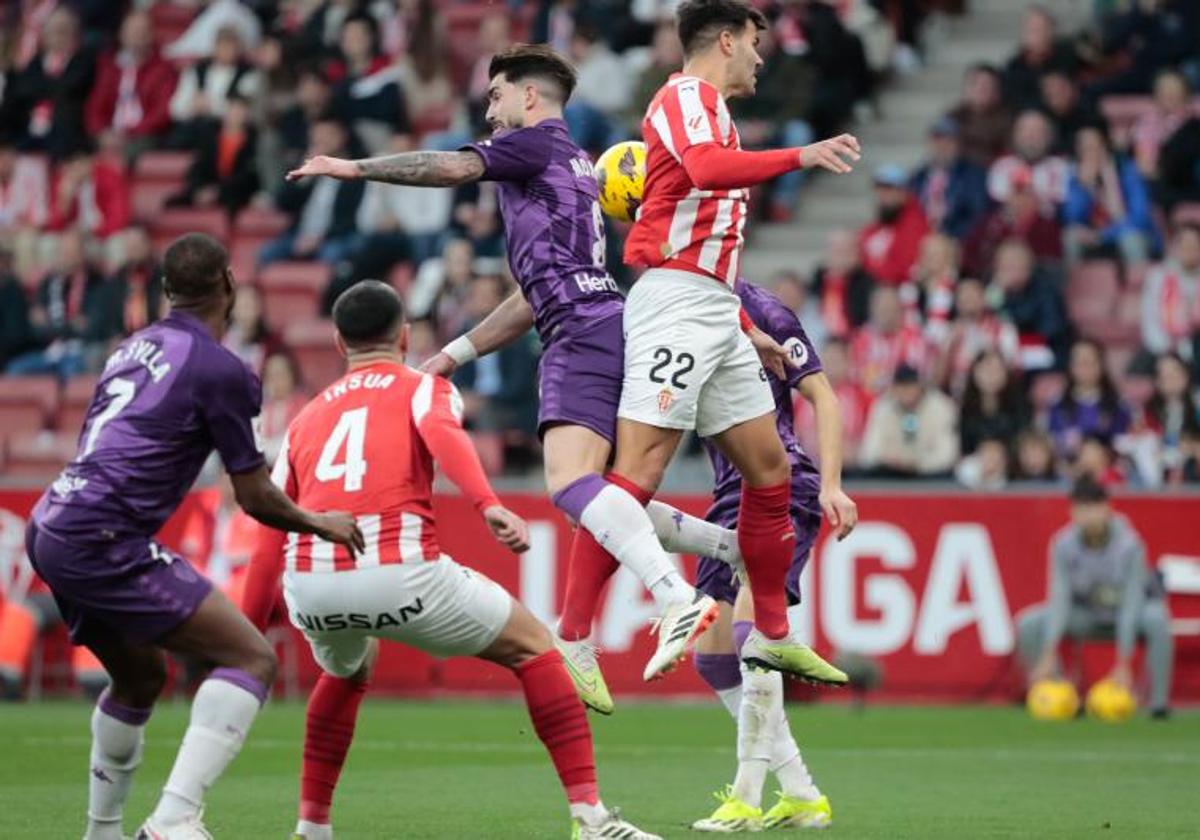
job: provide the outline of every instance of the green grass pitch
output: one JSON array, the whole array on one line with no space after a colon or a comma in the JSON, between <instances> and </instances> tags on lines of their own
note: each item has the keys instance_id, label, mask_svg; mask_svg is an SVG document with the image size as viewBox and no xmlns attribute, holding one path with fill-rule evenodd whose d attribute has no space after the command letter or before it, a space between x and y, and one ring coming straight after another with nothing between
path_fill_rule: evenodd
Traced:
<instances>
[{"instance_id":1,"label":"green grass pitch","mask_svg":"<svg viewBox=\"0 0 1200 840\"><path fill-rule=\"evenodd\" d=\"M860 714L844 706L789 706L793 727L810 767L835 808L834 836L844 838L1167 838L1200 837L1200 714L1182 713L1166 724L1140 719L1116 727L1089 721L1040 725L1013 708L869 708ZM553 772L519 705L509 702L415 702L368 700L333 813L340 838L566 838L570 829ZM712 810L711 792L729 780L734 766L733 724L724 711L715 705L625 705L611 719L593 718L603 796L644 827L670 838L698 837L685 826ZM80 837L83 832L89 708L79 702L0 707L0 839ZM244 751L211 794L206 822L220 840L285 839L294 824L303 706L276 702L259 718ZM153 804L186 723L187 705L168 702L158 709L149 726L147 752L127 810L126 830L132 832Z\"/></svg>"}]
</instances>

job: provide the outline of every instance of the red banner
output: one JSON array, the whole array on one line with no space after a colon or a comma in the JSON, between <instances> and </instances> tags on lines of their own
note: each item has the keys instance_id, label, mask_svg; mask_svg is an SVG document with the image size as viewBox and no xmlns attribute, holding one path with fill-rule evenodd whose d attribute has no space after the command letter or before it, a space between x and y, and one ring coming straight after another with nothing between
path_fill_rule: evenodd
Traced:
<instances>
[{"instance_id":1,"label":"red banner","mask_svg":"<svg viewBox=\"0 0 1200 840\"><path fill-rule=\"evenodd\" d=\"M877 659L885 674L881 694L894 698L999 699L1012 695L1019 683L1014 661L1015 615L1044 597L1048 542L1067 521L1068 503L1060 496L858 492L862 521L853 535L841 543L821 537L803 581L804 603L792 610L793 627L823 652L852 651ZM519 559L496 545L469 504L459 497L438 498L439 537L446 552L503 584L543 620L553 623L561 602L571 530L559 512L540 495L506 496L513 508L531 522L532 549ZM622 570L613 580L597 609L595 638L604 652L602 664L611 688L618 694L674 695L705 692L705 685L686 667L658 683L642 683L641 670L653 647L646 626L655 611L651 600L633 576ZM379 689L404 692L515 690L515 683L499 669L471 660L441 661L391 645L376 674ZM1117 499L1116 508L1129 517L1146 542L1150 563L1157 568L1162 558L1200 556L1195 523L1200 517L1200 497L1141 496ZM21 560L23 519L37 494L0 491L0 571ZM1175 696L1200 701L1200 637L1177 638ZM1111 664L1111 648L1090 645L1084 652L1084 668L1090 674ZM1175 615L1200 615L1200 596L1172 598ZM699 495L663 499L701 516L707 500ZM177 547L179 516L163 536L164 543ZM307 652L301 651L301 677L311 677L313 667ZM682 558L688 574L694 571L693 558Z\"/></svg>"}]
</instances>

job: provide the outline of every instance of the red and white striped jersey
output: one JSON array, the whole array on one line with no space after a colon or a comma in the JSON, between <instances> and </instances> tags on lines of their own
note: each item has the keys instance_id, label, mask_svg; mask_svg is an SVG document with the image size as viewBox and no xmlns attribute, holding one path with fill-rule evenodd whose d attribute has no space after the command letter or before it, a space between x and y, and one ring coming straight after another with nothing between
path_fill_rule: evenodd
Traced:
<instances>
[{"instance_id":1,"label":"red and white striped jersey","mask_svg":"<svg viewBox=\"0 0 1200 840\"><path fill-rule=\"evenodd\" d=\"M396 362L382 362L352 370L309 402L290 425L271 478L300 506L315 511L346 511L355 516L365 539L365 550L355 558L346 548L308 534L288 533L284 551L288 572L331 572L402 563L436 560L440 555L432 505L434 459L425 437L449 426L461 433L462 401L448 380L421 373Z\"/></svg>"},{"instance_id":2,"label":"red and white striped jersey","mask_svg":"<svg viewBox=\"0 0 1200 840\"><path fill-rule=\"evenodd\" d=\"M646 178L642 204L626 244L625 261L632 265L658 266L667 262L711 276L732 287L737 276L749 195L748 189L703 190L696 187L683 166L683 154L691 147L714 143L729 149L740 149L740 140L723 97L713 84L693 76L674 74L652 99L642 124L643 137L647 147Z\"/></svg>"}]
</instances>

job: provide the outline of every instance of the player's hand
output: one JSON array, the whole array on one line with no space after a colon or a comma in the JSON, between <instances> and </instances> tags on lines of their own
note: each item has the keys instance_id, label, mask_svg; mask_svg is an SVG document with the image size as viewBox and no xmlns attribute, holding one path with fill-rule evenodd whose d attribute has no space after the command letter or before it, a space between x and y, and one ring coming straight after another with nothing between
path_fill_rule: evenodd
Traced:
<instances>
[{"instance_id":1,"label":"player's hand","mask_svg":"<svg viewBox=\"0 0 1200 840\"><path fill-rule=\"evenodd\" d=\"M365 541L354 517L347 513L341 512L330 512L315 515L316 525L314 532L317 536L329 542L345 546L354 554L361 554L365 549Z\"/></svg>"},{"instance_id":2,"label":"player's hand","mask_svg":"<svg viewBox=\"0 0 1200 840\"><path fill-rule=\"evenodd\" d=\"M840 488L829 490L821 490L819 497L819 503L831 526L835 531L837 540L841 541L851 533L858 521L858 512L856 503Z\"/></svg>"},{"instance_id":3,"label":"player's hand","mask_svg":"<svg viewBox=\"0 0 1200 840\"><path fill-rule=\"evenodd\" d=\"M515 553L523 553L529 549L529 532L527 523L520 517L501 505L494 505L483 510L484 518L494 537L507 548Z\"/></svg>"},{"instance_id":4,"label":"player's hand","mask_svg":"<svg viewBox=\"0 0 1200 840\"><path fill-rule=\"evenodd\" d=\"M821 168L836 174L844 174L853 171L852 163L861 159L861 150L859 142L855 136L847 133L802 147L801 154L801 168L806 169Z\"/></svg>"},{"instance_id":5,"label":"player's hand","mask_svg":"<svg viewBox=\"0 0 1200 840\"><path fill-rule=\"evenodd\" d=\"M351 180L360 177L355 161L320 155L308 159L299 167L288 172L285 178L289 181L295 181L305 177L314 176L327 176L345 180Z\"/></svg>"},{"instance_id":6,"label":"player's hand","mask_svg":"<svg viewBox=\"0 0 1200 840\"><path fill-rule=\"evenodd\" d=\"M454 359L444 352L439 352L419 366L421 371L427 373L448 378L455 372L458 366Z\"/></svg>"},{"instance_id":7,"label":"player's hand","mask_svg":"<svg viewBox=\"0 0 1200 840\"><path fill-rule=\"evenodd\" d=\"M792 365L789 351L760 329L754 326L747 334L751 342L758 354L763 366L781 380L786 380L788 375L788 368Z\"/></svg>"}]
</instances>

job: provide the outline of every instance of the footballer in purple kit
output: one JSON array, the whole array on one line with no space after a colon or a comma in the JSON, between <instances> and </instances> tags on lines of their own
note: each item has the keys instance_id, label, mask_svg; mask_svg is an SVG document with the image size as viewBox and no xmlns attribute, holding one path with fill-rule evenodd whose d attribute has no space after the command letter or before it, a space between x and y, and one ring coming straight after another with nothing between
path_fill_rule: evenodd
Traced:
<instances>
[{"instance_id":1,"label":"footballer in purple kit","mask_svg":"<svg viewBox=\"0 0 1200 840\"><path fill-rule=\"evenodd\" d=\"M317 534L335 542L361 549L362 538L352 517L338 513L314 514L297 507L271 483L254 427L261 405L261 384L239 359L220 345L237 294L224 247L206 235L188 234L173 242L164 254L164 287L173 309L167 317L126 339L109 357L86 416L75 457L35 505L25 542L31 563L52 590L75 643L88 646L102 662L112 679L93 712L87 840L121 840L124 801L142 754L144 727L166 679L163 649L212 663L215 667L194 696L190 724L157 807L136 836L150 840L191 840L210 837L200 821L204 794L236 756L273 680L276 663L272 648L236 608L183 558L158 545L152 538L179 505L215 448L231 476L240 506L266 525Z\"/></svg>"}]
</instances>

